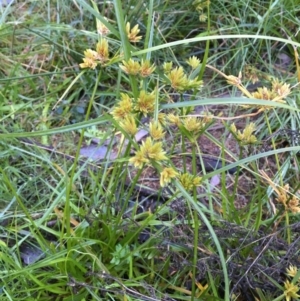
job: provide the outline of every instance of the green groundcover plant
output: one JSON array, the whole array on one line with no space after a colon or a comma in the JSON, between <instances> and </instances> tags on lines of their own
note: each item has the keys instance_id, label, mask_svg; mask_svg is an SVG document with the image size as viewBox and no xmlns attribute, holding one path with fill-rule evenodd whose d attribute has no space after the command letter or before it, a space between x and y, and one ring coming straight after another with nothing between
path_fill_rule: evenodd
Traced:
<instances>
[{"instance_id":1,"label":"green groundcover plant","mask_svg":"<svg viewBox=\"0 0 300 301\"><path fill-rule=\"evenodd\" d=\"M0 255L1 261L0 300L291 300L299 298L299 157L299 130L298 87L300 76L298 53L299 42L298 25L299 4L295 1L140 1L36 1L27 0L22 3L11 1L0 1L1 64L0 69L0 112L1 228ZM208 170L203 141L207 141L220 150L220 154L212 169ZM247 200L245 205L238 207L236 201L241 194ZM252 188L241 187L240 181L243 176ZM231 137L235 148L227 146L226 137ZM222 128L222 136L217 138L215 128ZM101 153L95 156L95 140ZM182 154L180 165L174 159ZM141 133L147 133L143 139L138 138Z\"/></svg>"}]
</instances>

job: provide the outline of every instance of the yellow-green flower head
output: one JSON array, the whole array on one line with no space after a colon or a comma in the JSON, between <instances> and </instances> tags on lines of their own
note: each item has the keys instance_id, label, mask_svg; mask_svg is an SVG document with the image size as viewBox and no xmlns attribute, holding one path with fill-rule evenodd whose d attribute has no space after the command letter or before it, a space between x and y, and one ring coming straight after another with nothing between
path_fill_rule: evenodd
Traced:
<instances>
[{"instance_id":1,"label":"yellow-green flower head","mask_svg":"<svg viewBox=\"0 0 300 301\"><path fill-rule=\"evenodd\" d=\"M146 115L153 112L154 111L155 101L155 96L154 92L150 94L143 90L140 93L139 98L138 98L135 106L135 110L144 114L145 115Z\"/></svg>"},{"instance_id":2,"label":"yellow-green flower head","mask_svg":"<svg viewBox=\"0 0 300 301\"><path fill-rule=\"evenodd\" d=\"M285 83L281 82L280 83L278 79L275 79L272 83L272 90L275 91L277 95L284 99L285 98L289 95L291 91L290 86L290 84Z\"/></svg>"},{"instance_id":3,"label":"yellow-green flower head","mask_svg":"<svg viewBox=\"0 0 300 301\"><path fill-rule=\"evenodd\" d=\"M110 30L98 19L96 19L97 28L97 32L102 36L107 36L110 32ZM107 20L107 18L104 19Z\"/></svg>"},{"instance_id":4,"label":"yellow-green flower head","mask_svg":"<svg viewBox=\"0 0 300 301\"><path fill-rule=\"evenodd\" d=\"M133 106L131 98L126 94L125 93L121 93L121 100L117 106L115 106L111 113L115 120L118 120L123 119L127 116L132 113L132 106Z\"/></svg>"},{"instance_id":5,"label":"yellow-green flower head","mask_svg":"<svg viewBox=\"0 0 300 301\"><path fill-rule=\"evenodd\" d=\"M119 65L120 68L126 73L130 75L135 75L139 74L141 67L139 62L132 60L134 59L129 59L129 61L127 62L123 60L123 62L122 60L123 65Z\"/></svg>"},{"instance_id":6,"label":"yellow-green flower head","mask_svg":"<svg viewBox=\"0 0 300 301\"><path fill-rule=\"evenodd\" d=\"M164 73L167 74L171 72L173 65L173 63L171 62L165 62L163 65Z\"/></svg>"},{"instance_id":7,"label":"yellow-green flower head","mask_svg":"<svg viewBox=\"0 0 300 301\"><path fill-rule=\"evenodd\" d=\"M195 69L200 65L200 61L197 57L193 56L191 57L186 61L188 65L189 65L193 68L191 69Z\"/></svg>"},{"instance_id":8,"label":"yellow-green flower head","mask_svg":"<svg viewBox=\"0 0 300 301\"><path fill-rule=\"evenodd\" d=\"M108 61L109 59L108 41L105 39L100 39L102 40L98 42L96 46L97 56L97 58L100 62L102 64Z\"/></svg>"},{"instance_id":9,"label":"yellow-green flower head","mask_svg":"<svg viewBox=\"0 0 300 301\"><path fill-rule=\"evenodd\" d=\"M133 136L134 135L137 133L137 128L136 123L134 118L135 117L131 115L127 115L124 119L124 120L120 122L120 125L128 134Z\"/></svg>"},{"instance_id":10,"label":"yellow-green flower head","mask_svg":"<svg viewBox=\"0 0 300 301\"><path fill-rule=\"evenodd\" d=\"M287 206L290 211L295 214L299 214L300 212L299 202L299 198L297 196L293 195L293 196L288 202L288 206Z\"/></svg>"},{"instance_id":11,"label":"yellow-green flower head","mask_svg":"<svg viewBox=\"0 0 300 301\"><path fill-rule=\"evenodd\" d=\"M142 36L138 36L139 32L140 32L139 25L137 24L131 29L130 23L128 22L127 21L126 28L126 33L129 40L129 41L134 43L139 42L142 38Z\"/></svg>"},{"instance_id":12,"label":"yellow-green flower head","mask_svg":"<svg viewBox=\"0 0 300 301\"><path fill-rule=\"evenodd\" d=\"M293 277L291 278L295 277L298 271L297 267L292 265L290 265L289 268L286 269L286 274L291 277Z\"/></svg>"},{"instance_id":13,"label":"yellow-green flower head","mask_svg":"<svg viewBox=\"0 0 300 301\"><path fill-rule=\"evenodd\" d=\"M167 115L167 119L168 119L170 123L175 125L178 126L181 124L181 120L179 116L177 115L175 115L171 113Z\"/></svg>"},{"instance_id":14,"label":"yellow-green flower head","mask_svg":"<svg viewBox=\"0 0 300 301\"><path fill-rule=\"evenodd\" d=\"M232 124L230 127L231 132L235 135L236 139L243 145L250 144L254 144L257 142L257 138L252 134L256 129L255 124L253 123L249 123L242 132L236 128L235 124Z\"/></svg>"},{"instance_id":15,"label":"yellow-green flower head","mask_svg":"<svg viewBox=\"0 0 300 301\"><path fill-rule=\"evenodd\" d=\"M167 158L165 155L165 153L162 148L162 143L160 142L155 142L150 138L152 137L148 137L142 144L140 148L136 153L134 157L132 157L129 161L135 165L136 167L141 168L144 164L145 163L149 163L152 161L158 162L159 161L166 160Z\"/></svg>"},{"instance_id":16,"label":"yellow-green flower head","mask_svg":"<svg viewBox=\"0 0 300 301\"><path fill-rule=\"evenodd\" d=\"M193 188L201 185L202 178L197 176L192 175L188 173L184 173L180 175L179 180L182 186L188 191L192 190Z\"/></svg>"},{"instance_id":17,"label":"yellow-green flower head","mask_svg":"<svg viewBox=\"0 0 300 301\"><path fill-rule=\"evenodd\" d=\"M129 162L133 164L135 167L140 169L141 168L145 165L143 164L148 164L150 162L148 158L145 158L145 157L142 151L141 152L140 150L136 152L135 156L134 156L131 158L130 158Z\"/></svg>"},{"instance_id":18,"label":"yellow-green flower head","mask_svg":"<svg viewBox=\"0 0 300 301\"><path fill-rule=\"evenodd\" d=\"M142 152L144 153L147 158L152 159L155 161L159 161L166 160L167 158L165 155L165 153L162 148L162 142L153 142L153 140L149 137L148 137L141 147Z\"/></svg>"},{"instance_id":19,"label":"yellow-green flower head","mask_svg":"<svg viewBox=\"0 0 300 301\"><path fill-rule=\"evenodd\" d=\"M158 121L160 124L161 125L165 126L166 124L166 114L164 113L158 113Z\"/></svg>"},{"instance_id":20,"label":"yellow-green flower head","mask_svg":"<svg viewBox=\"0 0 300 301\"><path fill-rule=\"evenodd\" d=\"M241 76L237 77L233 75L228 75L227 78L227 82L232 85L234 86L238 86L242 84L241 77L239 77Z\"/></svg>"},{"instance_id":21,"label":"yellow-green flower head","mask_svg":"<svg viewBox=\"0 0 300 301\"><path fill-rule=\"evenodd\" d=\"M202 14L199 15L199 21L203 23L206 22L206 21L208 17L207 15L202 13Z\"/></svg>"},{"instance_id":22,"label":"yellow-green flower head","mask_svg":"<svg viewBox=\"0 0 300 301\"><path fill-rule=\"evenodd\" d=\"M97 65L97 57L98 55L96 51L89 49L88 49L84 51L84 54L83 63L82 63L78 65L82 68L86 68L95 69Z\"/></svg>"},{"instance_id":23,"label":"yellow-green flower head","mask_svg":"<svg viewBox=\"0 0 300 301\"><path fill-rule=\"evenodd\" d=\"M253 98L267 100L273 100L278 95L272 90L270 90L266 87L260 87L262 88L258 88L257 91L252 93Z\"/></svg>"},{"instance_id":24,"label":"yellow-green flower head","mask_svg":"<svg viewBox=\"0 0 300 301\"><path fill-rule=\"evenodd\" d=\"M286 301L290 301L290 300L299 298L300 296L296 293L299 291L299 287L296 285L292 283L288 280L287 279L284 283L284 294L286 298Z\"/></svg>"},{"instance_id":25,"label":"yellow-green flower head","mask_svg":"<svg viewBox=\"0 0 300 301\"><path fill-rule=\"evenodd\" d=\"M173 169L174 168L167 167L163 169L160 175L160 186L163 187L167 184L174 178L178 175L178 172Z\"/></svg>"},{"instance_id":26,"label":"yellow-green flower head","mask_svg":"<svg viewBox=\"0 0 300 301\"><path fill-rule=\"evenodd\" d=\"M140 75L143 77L147 77L151 75L154 71L156 68L154 64L152 66L149 60L142 60L140 68Z\"/></svg>"},{"instance_id":27,"label":"yellow-green flower head","mask_svg":"<svg viewBox=\"0 0 300 301\"><path fill-rule=\"evenodd\" d=\"M184 119L183 125L187 131L192 132L196 132L202 129L202 124L201 120L196 117L191 116Z\"/></svg>"},{"instance_id":28,"label":"yellow-green flower head","mask_svg":"<svg viewBox=\"0 0 300 301\"><path fill-rule=\"evenodd\" d=\"M163 132L163 129L160 123L155 122L151 122L149 126L149 131L150 135L153 139L154 140L159 140L164 138L165 132Z\"/></svg>"},{"instance_id":29,"label":"yellow-green flower head","mask_svg":"<svg viewBox=\"0 0 300 301\"><path fill-rule=\"evenodd\" d=\"M176 90L180 90L178 91L184 90L186 89L188 85L188 81L187 77L184 72L183 68L180 66L181 67L177 67L172 70L171 70L169 74L167 74L167 77L170 81L171 86Z\"/></svg>"}]
</instances>

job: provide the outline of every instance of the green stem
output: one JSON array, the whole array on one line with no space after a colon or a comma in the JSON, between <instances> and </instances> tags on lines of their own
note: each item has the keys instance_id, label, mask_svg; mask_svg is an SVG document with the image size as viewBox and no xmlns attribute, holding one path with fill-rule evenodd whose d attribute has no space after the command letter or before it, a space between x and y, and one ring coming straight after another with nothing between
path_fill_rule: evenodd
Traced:
<instances>
[{"instance_id":1,"label":"green stem","mask_svg":"<svg viewBox=\"0 0 300 301\"><path fill-rule=\"evenodd\" d=\"M125 19L123 13L121 0L115 0L113 1L117 20L120 35L124 56L125 61L128 61L131 57L131 46L126 33L125 23ZM135 98L137 98L139 93L138 92L138 87L136 79L136 77L131 75L129 77L132 91Z\"/></svg>"},{"instance_id":2,"label":"green stem","mask_svg":"<svg viewBox=\"0 0 300 301\"><path fill-rule=\"evenodd\" d=\"M210 39L206 40L206 44L205 51L203 58L203 59L200 71L197 79L200 80L202 80L206 65L207 60L208 60L209 49L210 43ZM208 15L207 22L207 34L209 37L210 33L210 6L208 3L207 8L207 17Z\"/></svg>"},{"instance_id":3,"label":"green stem","mask_svg":"<svg viewBox=\"0 0 300 301\"><path fill-rule=\"evenodd\" d=\"M199 207L202 205L196 202L187 192L178 181L174 181L175 185L182 194L185 199L193 206L195 210L199 215L204 224L207 226L209 232L210 232L212 240L214 243L218 251L224 277L224 295L225 293L224 299L225 301L229 301L230 300L229 293L230 292L229 285L229 279L227 271L226 262L224 254L220 244L220 242L210 222L206 216L204 212L203 208ZM192 276L196 277L196 274Z\"/></svg>"},{"instance_id":4,"label":"green stem","mask_svg":"<svg viewBox=\"0 0 300 301\"><path fill-rule=\"evenodd\" d=\"M67 237L70 237L71 233L71 227L70 218L71 214L70 209L70 198L72 187L73 187L74 177L78 162L80 154L81 147L83 142L85 129L83 128L81 132L77 148L75 158L74 156L74 161L67 187L66 188L66 198L64 212L64 218L63 222L65 223L66 229L66 233ZM94 101L95 95L97 91L101 76L101 70L100 72L95 83L93 91L88 107L85 118L85 122L89 119L92 106ZM71 240L67 240L67 249L70 250L71 248Z\"/></svg>"},{"instance_id":5,"label":"green stem","mask_svg":"<svg viewBox=\"0 0 300 301\"><path fill-rule=\"evenodd\" d=\"M199 227L199 220L198 216L197 211L194 210L194 239L193 260L193 266L192 271L193 276L192 281L192 292L191 301L194 301L195 294L196 288L196 275L197 269L198 251L198 247ZM197 167L196 160L196 153L195 146L196 145L192 144L192 174L195 175L197 174L196 165ZM194 199L196 200L197 198L197 191L195 186L193 190Z\"/></svg>"}]
</instances>

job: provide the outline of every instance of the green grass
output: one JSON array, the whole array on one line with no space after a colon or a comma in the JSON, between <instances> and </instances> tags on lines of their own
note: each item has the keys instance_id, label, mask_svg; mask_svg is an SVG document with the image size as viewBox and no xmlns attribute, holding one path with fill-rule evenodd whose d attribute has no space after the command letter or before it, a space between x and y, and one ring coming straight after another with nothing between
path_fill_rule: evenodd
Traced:
<instances>
[{"instance_id":1,"label":"green grass","mask_svg":"<svg viewBox=\"0 0 300 301\"><path fill-rule=\"evenodd\" d=\"M297 17L300 7L296 0L258 1L212 1L209 7L202 3L202 10L196 10L196 1L105 1L97 6L93 1L25 1L0 8L0 177L1 230L0 253L1 262L0 300L255 300L283 300L288 289L285 280L299 286L299 213L291 213L291 208L299 208L299 143L299 107L298 86L299 76L293 47L300 47ZM168 159L161 161L155 158L149 162L158 177L165 166L175 168L171 159L173 150L191 154L191 164L186 157L181 168L196 174L204 147L199 140L204 137L221 150L221 169L198 174L202 177L201 188L188 189L178 176L165 186L151 194L137 186L148 167L134 168L129 160L141 147L121 121L111 114L126 93L136 103L142 89L153 94L154 109L146 117L157 122L162 113L184 117L192 112L194 107L205 106L218 118L223 118L224 134L220 139L209 132L217 123L215 117L194 131L189 131L183 121L178 127L166 120L162 128L172 138L161 142ZM294 87L283 103L272 101L272 107L259 113L258 108L270 107L270 101L239 96L236 92L241 86L228 83L228 75L237 77L241 71L243 86L252 82L246 71L251 66L262 84L270 88L272 79L276 78ZM86 49L94 49L100 38L96 30L96 19L105 24L111 32L108 37L110 59L106 65L92 70L80 68ZM157 67L149 77L126 75L119 66L131 58L139 62L148 59ZM80 151L94 135L98 135L102 146L107 148L106 157L96 163L80 157ZM182 66L192 86L178 91L173 86L164 65L173 62L173 68ZM251 122L255 122L257 142L252 145L244 144L231 126L239 120L244 122L237 127L241 132ZM139 25L141 42L130 44L125 30L126 22ZM149 130L144 114L136 109L135 122L137 127ZM195 54L202 63L193 70L185 61ZM291 63L287 68L278 63L278 55L284 53ZM238 196L248 199L245 208L235 208ZM243 175L252 185L249 191L238 183ZM219 175L220 185L215 190L211 186L212 177ZM229 148L226 140L230 135L237 145L236 150ZM291 264L298 268L293 277L285 274ZM110 157L124 142L128 143L115 159ZM228 176L227 171L234 166L238 169L236 174ZM198 22L202 13L208 18L205 22ZM279 201L280 197L286 198L286 207ZM232 163L229 167L224 161L230 157ZM233 184L228 188L229 176Z\"/></svg>"}]
</instances>

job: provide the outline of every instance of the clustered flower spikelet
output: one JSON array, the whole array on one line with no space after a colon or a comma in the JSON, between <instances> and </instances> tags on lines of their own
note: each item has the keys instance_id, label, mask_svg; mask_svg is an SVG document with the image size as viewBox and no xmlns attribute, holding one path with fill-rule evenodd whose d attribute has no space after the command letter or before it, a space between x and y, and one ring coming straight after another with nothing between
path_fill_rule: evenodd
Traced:
<instances>
[{"instance_id":1,"label":"clustered flower spikelet","mask_svg":"<svg viewBox=\"0 0 300 301\"><path fill-rule=\"evenodd\" d=\"M250 80L251 80L252 84L254 84L258 82L259 82L259 76L258 78L259 70L251 65L246 65L244 72L245 77Z\"/></svg>"},{"instance_id":2,"label":"clustered flower spikelet","mask_svg":"<svg viewBox=\"0 0 300 301\"><path fill-rule=\"evenodd\" d=\"M127 60L129 61L122 60L123 65L119 65L120 69L124 71L126 74L133 75L139 75L144 78L148 77L154 72L156 68L154 64L151 65L150 61L148 60L142 60L141 63L132 59Z\"/></svg>"},{"instance_id":3,"label":"clustered flower spikelet","mask_svg":"<svg viewBox=\"0 0 300 301\"><path fill-rule=\"evenodd\" d=\"M82 63L78 65L82 68L86 68L95 69L97 66L97 61L96 63L97 56L97 52L90 49L88 49L84 51L84 54L83 63Z\"/></svg>"},{"instance_id":4,"label":"clustered flower spikelet","mask_svg":"<svg viewBox=\"0 0 300 301\"><path fill-rule=\"evenodd\" d=\"M275 190L277 194L277 198L276 199L279 203L283 204L286 210L290 210L293 213L300 213L299 199L300 198L295 195L290 195L289 190L289 184L287 184L283 186L285 187L279 187Z\"/></svg>"},{"instance_id":5,"label":"clustered flower spikelet","mask_svg":"<svg viewBox=\"0 0 300 301\"><path fill-rule=\"evenodd\" d=\"M189 65L193 68L191 69L195 69L200 65L200 61L197 57L193 56L191 57L186 61L188 65Z\"/></svg>"},{"instance_id":6,"label":"clustered flower spikelet","mask_svg":"<svg viewBox=\"0 0 300 301\"><path fill-rule=\"evenodd\" d=\"M284 283L284 294L286 298L287 301L289 301L293 299L296 299L300 297L297 293L299 290L300 279L297 279L297 281L298 285L293 283L288 280L287 279ZM297 275L298 271L297 267L292 265L290 265L286 270L286 275L289 277L293 278ZM295 280L294 278L293 280Z\"/></svg>"},{"instance_id":7,"label":"clustered flower spikelet","mask_svg":"<svg viewBox=\"0 0 300 301\"><path fill-rule=\"evenodd\" d=\"M173 63L171 62L165 62L163 65L163 69L166 74L170 73L172 69L173 65Z\"/></svg>"},{"instance_id":8,"label":"clustered flower spikelet","mask_svg":"<svg viewBox=\"0 0 300 301\"><path fill-rule=\"evenodd\" d=\"M300 295L296 293L299 291L299 287L288 280L287 279L284 283L284 293L286 300L287 301L289 301L293 299L298 299L300 296Z\"/></svg>"},{"instance_id":9,"label":"clustered flower spikelet","mask_svg":"<svg viewBox=\"0 0 300 301\"><path fill-rule=\"evenodd\" d=\"M140 75L143 77L147 77L151 75L155 70L156 68L154 64L151 65L151 64L149 60L142 60L141 62L140 71Z\"/></svg>"},{"instance_id":10,"label":"clustered flower spikelet","mask_svg":"<svg viewBox=\"0 0 300 301\"><path fill-rule=\"evenodd\" d=\"M174 168L169 167L165 167L162 171L160 175L160 186L163 187L167 184L174 178L178 175L178 172L173 169Z\"/></svg>"},{"instance_id":11,"label":"clustered flower spikelet","mask_svg":"<svg viewBox=\"0 0 300 301\"><path fill-rule=\"evenodd\" d=\"M129 40L129 41L134 43L139 42L142 38L142 36L138 36L139 32L140 32L139 25L137 24L131 29L130 23L128 22L127 21L126 28L126 33Z\"/></svg>"},{"instance_id":12,"label":"clustered flower spikelet","mask_svg":"<svg viewBox=\"0 0 300 301\"><path fill-rule=\"evenodd\" d=\"M195 176L191 174L187 173L184 173L180 175L179 180L182 186L188 191L192 190L193 188L201 185L202 178L198 176Z\"/></svg>"},{"instance_id":13,"label":"clustered flower spikelet","mask_svg":"<svg viewBox=\"0 0 300 301\"><path fill-rule=\"evenodd\" d=\"M252 93L253 98L265 100L272 100L277 96L275 91L271 90L270 90L266 87L261 87L257 89L257 91Z\"/></svg>"},{"instance_id":14,"label":"clustered flower spikelet","mask_svg":"<svg viewBox=\"0 0 300 301\"><path fill-rule=\"evenodd\" d=\"M261 170L260 172L263 176L264 178L273 189L277 195L276 199L278 203L281 203L284 207L286 211L289 211L295 214L299 214L300 213L300 209L299 198L297 195L293 194L290 193L289 188L289 184L287 184L282 187L275 184L264 171Z\"/></svg>"},{"instance_id":15,"label":"clustered flower spikelet","mask_svg":"<svg viewBox=\"0 0 300 301\"><path fill-rule=\"evenodd\" d=\"M257 138L253 135L253 132L256 130L255 125L256 124L252 123L248 124L242 132L236 128L235 124L233 123L230 127L231 132L232 132L241 145L253 144L257 142Z\"/></svg>"},{"instance_id":16,"label":"clustered flower spikelet","mask_svg":"<svg viewBox=\"0 0 300 301\"><path fill-rule=\"evenodd\" d=\"M186 118L185 118L183 122L183 125L187 131L192 132L197 132L202 129L202 124L200 119L196 117L191 116Z\"/></svg>"},{"instance_id":17,"label":"clustered flower spikelet","mask_svg":"<svg viewBox=\"0 0 300 301\"><path fill-rule=\"evenodd\" d=\"M278 79L275 79L272 83L272 90L276 92L277 96L282 97L283 99L287 97L290 93L291 92L290 88L290 84L285 83L281 82L280 83Z\"/></svg>"},{"instance_id":18,"label":"clustered flower spikelet","mask_svg":"<svg viewBox=\"0 0 300 301\"><path fill-rule=\"evenodd\" d=\"M152 160L156 162L160 161L167 160L166 153L163 151L161 142L154 142L152 138L148 137L142 144L140 148L132 158L130 158L130 162L134 164L134 166L138 168L142 168L145 163L149 164Z\"/></svg>"},{"instance_id":19,"label":"clustered flower spikelet","mask_svg":"<svg viewBox=\"0 0 300 301\"><path fill-rule=\"evenodd\" d=\"M184 90L187 85L188 81L187 77L184 73L184 71L182 67L180 66L181 67L177 67L170 71L170 72L167 76L171 83L171 85L174 89L179 90Z\"/></svg>"},{"instance_id":20,"label":"clustered flower spikelet","mask_svg":"<svg viewBox=\"0 0 300 301\"><path fill-rule=\"evenodd\" d=\"M165 126L166 124L166 114L164 113L158 113L158 121L161 125Z\"/></svg>"},{"instance_id":21,"label":"clustered flower spikelet","mask_svg":"<svg viewBox=\"0 0 300 301\"><path fill-rule=\"evenodd\" d=\"M199 21L203 23L206 22L206 21L208 17L206 14L200 14L199 17Z\"/></svg>"},{"instance_id":22,"label":"clustered flower spikelet","mask_svg":"<svg viewBox=\"0 0 300 301\"><path fill-rule=\"evenodd\" d=\"M175 125L177 126L181 125L181 120L179 116L171 113L167 115L167 118L170 123Z\"/></svg>"},{"instance_id":23,"label":"clustered flower spikelet","mask_svg":"<svg viewBox=\"0 0 300 301\"><path fill-rule=\"evenodd\" d=\"M125 93L121 93L121 100L117 106L115 106L111 113L113 116L115 120L121 120L125 118L127 115L132 113L132 108L133 106L131 98L126 94Z\"/></svg>"},{"instance_id":24,"label":"clustered flower spikelet","mask_svg":"<svg viewBox=\"0 0 300 301\"><path fill-rule=\"evenodd\" d=\"M126 74L133 75L137 75L140 71L141 67L139 62L134 60L130 58L127 62L123 60L123 62L122 60L123 65L119 65L120 69L124 71Z\"/></svg>"},{"instance_id":25,"label":"clustered flower spikelet","mask_svg":"<svg viewBox=\"0 0 300 301\"><path fill-rule=\"evenodd\" d=\"M110 32L110 30L98 19L96 19L97 28L97 32L102 36L107 36ZM107 21L107 18L104 19Z\"/></svg>"},{"instance_id":26,"label":"clustered flower spikelet","mask_svg":"<svg viewBox=\"0 0 300 301\"><path fill-rule=\"evenodd\" d=\"M149 126L149 131L150 135L153 139L154 140L159 140L164 138L165 132L163 132L163 129L160 123L156 122L151 122Z\"/></svg>"},{"instance_id":27,"label":"clustered flower spikelet","mask_svg":"<svg viewBox=\"0 0 300 301\"><path fill-rule=\"evenodd\" d=\"M196 10L201 12L210 5L210 0L205 1L203 0L194 0L192 4L194 5Z\"/></svg>"},{"instance_id":28,"label":"clustered flower spikelet","mask_svg":"<svg viewBox=\"0 0 300 301\"><path fill-rule=\"evenodd\" d=\"M172 63L165 63L164 65L164 69L166 76L169 81L171 86L176 90L178 91L182 91L201 87L203 82L201 80L193 79L188 78L184 71L182 66L178 67L175 68L171 70L172 66Z\"/></svg>"},{"instance_id":29,"label":"clustered flower spikelet","mask_svg":"<svg viewBox=\"0 0 300 301\"><path fill-rule=\"evenodd\" d=\"M146 115L153 112L154 111L155 101L155 96L154 92L150 94L143 90L140 93L135 106L135 110L144 114L145 115Z\"/></svg>"},{"instance_id":30,"label":"clustered flower spikelet","mask_svg":"<svg viewBox=\"0 0 300 301\"><path fill-rule=\"evenodd\" d=\"M105 63L109 59L108 42L106 39L101 39L97 44L96 46L97 58L101 64Z\"/></svg>"},{"instance_id":31,"label":"clustered flower spikelet","mask_svg":"<svg viewBox=\"0 0 300 301\"><path fill-rule=\"evenodd\" d=\"M291 277L293 277L291 278L295 277L298 271L297 267L292 265L290 265L289 268L286 269L286 274Z\"/></svg>"},{"instance_id":32,"label":"clustered flower spikelet","mask_svg":"<svg viewBox=\"0 0 300 301\"><path fill-rule=\"evenodd\" d=\"M272 87L273 88L269 89L266 87L262 87L257 89L257 91L252 93L252 96L257 99L268 100L276 102L285 103L284 99L289 95L291 91L290 89L290 85L279 81L278 79L274 79L272 82Z\"/></svg>"},{"instance_id":33,"label":"clustered flower spikelet","mask_svg":"<svg viewBox=\"0 0 300 301\"><path fill-rule=\"evenodd\" d=\"M97 43L96 47L96 51L91 49L84 50L84 54L83 63L82 63L78 65L82 68L87 68L94 69L96 68L98 64L103 65L109 60L109 51L108 42L106 39L102 39Z\"/></svg>"},{"instance_id":34,"label":"clustered flower spikelet","mask_svg":"<svg viewBox=\"0 0 300 301\"><path fill-rule=\"evenodd\" d=\"M130 135L134 136L137 132L137 128L136 123L134 117L135 116L129 115L125 117L123 121L120 122L120 126Z\"/></svg>"},{"instance_id":35,"label":"clustered flower spikelet","mask_svg":"<svg viewBox=\"0 0 300 301\"><path fill-rule=\"evenodd\" d=\"M237 77L233 75L229 75L228 77L227 75L227 82L232 85L234 86L238 86L242 84L241 79L241 75Z\"/></svg>"},{"instance_id":36,"label":"clustered flower spikelet","mask_svg":"<svg viewBox=\"0 0 300 301\"><path fill-rule=\"evenodd\" d=\"M267 100L271 102L284 103L286 103L285 99L291 92L290 85L279 81L278 79L274 79L272 82L272 88L270 89L266 87L260 87L254 92L250 94L250 97L263 100ZM260 109L260 111L267 110L273 107L272 106L272 105L268 106L258 106ZM249 107L249 105L245 105L244 107Z\"/></svg>"}]
</instances>

